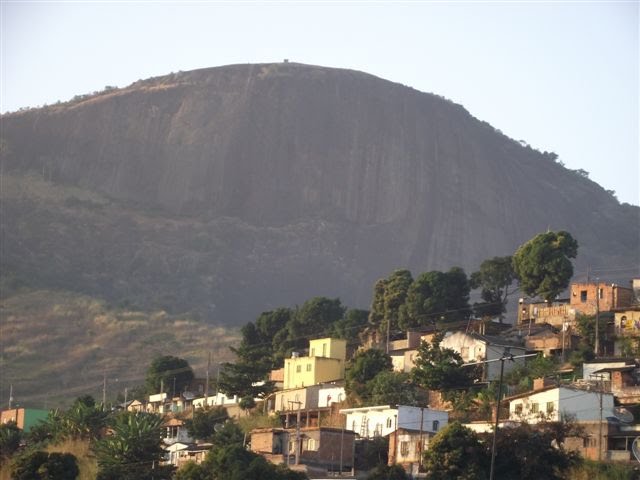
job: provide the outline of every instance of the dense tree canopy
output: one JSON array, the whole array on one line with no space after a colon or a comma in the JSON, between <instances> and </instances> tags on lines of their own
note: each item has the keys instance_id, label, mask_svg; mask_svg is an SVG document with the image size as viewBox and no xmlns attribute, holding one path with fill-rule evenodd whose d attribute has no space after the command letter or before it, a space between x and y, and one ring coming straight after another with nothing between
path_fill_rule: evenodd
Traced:
<instances>
[{"instance_id":1,"label":"dense tree canopy","mask_svg":"<svg viewBox=\"0 0 640 480\"><path fill-rule=\"evenodd\" d=\"M404 305L409 288L413 281L410 270L402 269L393 272L388 278L378 280L374 286L374 293L369 318L369 322L373 328L377 329L381 333L386 332L388 327L392 332L399 329L400 310Z\"/></svg>"},{"instance_id":2,"label":"dense tree canopy","mask_svg":"<svg viewBox=\"0 0 640 480\"><path fill-rule=\"evenodd\" d=\"M443 337L441 333L433 339L431 343L423 342L418 349L418 354L414 362L414 367L411 373L414 381L419 385L430 390L436 390L445 392L451 390L467 389L472 386L479 375L478 369L472 366L462 367L464 363L460 355L452 349L443 348L439 345Z\"/></svg>"},{"instance_id":3,"label":"dense tree canopy","mask_svg":"<svg viewBox=\"0 0 640 480\"><path fill-rule=\"evenodd\" d=\"M550 302L568 286L573 273L573 266L571 260L577 256L578 243L567 231L549 232L537 235L520 247L513 256L513 267L519 281L520 287L527 295L540 297Z\"/></svg>"},{"instance_id":4,"label":"dense tree canopy","mask_svg":"<svg viewBox=\"0 0 640 480\"><path fill-rule=\"evenodd\" d=\"M69 453L60 453L56 452L50 453L38 450L27 450L15 460L12 466L12 480L75 480L79 474L79 470L76 457Z\"/></svg>"},{"instance_id":5,"label":"dense tree canopy","mask_svg":"<svg viewBox=\"0 0 640 480\"><path fill-rule=\"evenodd\" d=\"M490 457L484 445L476 433L458 423L454 422L448 425L435 436L424 456L424 465L427 472L426 479L431 480L486 480L489 476Z\"/></svg>"},{"instance_id":6,"label":"dense tree canopy","mask_svg":"<svg viewBox=\"0 0 640 480\"><path fill-rule=\"evenodd\" d=\"M432 271L421 274L410 286L407 293L405 302L400 311L400 328L405 329L434 324L438 321L454 321L468 318L471 312L469 305L470 284L464 270L458 267L453 267L448 272Z\"/></svg>"},{"instance_id":7,"label":"dense tree canopy","mask_svg":"<svg viewBox=\"0 0 640 480\"><path fill-rule=\"evenodd\" d=\"M345 389L348 395L354 394L360 398L366 398L370 393L367 384L377 376L380 372L392 370L392 362L390 357L382 351L378 349L359 350L347 366L345 377Z\"/></svg>"},{"instance_id":8,"label":"dense tree canopy","mask_svg":"<svg viewBox=\"0 0 640 480\"><path fill-rule=\"evenodd\" d=\"M348 309L345 313L343 317L332 325L330 335L335 338L341 338L346 340L350 344L357 344L359 341L359 334L364 330L367 325L369 312L367 310L355 309Z\"/></svg>"},{"instance_id":9,"label":"dense tree canopy","mask_svg":"<svg viewBox=\"0 0 640 480\"><path fill-rule=\"evenodd\" d=\"M191 419L186 419L185 424L190 436L197 440L207 441L211 441L215 433L215 429L221 427L229 417L226 409L222 406L216 406L207 408L195 410Z\"/></svg>"},{"instance_id":10,"label":"dense tree canopy","mask_svg":"<svg viewBox=\"0 0 640 480\"><path fill-rule=\"evenodd\" d=\"M476 315L481 316L502 316L506 311L506 306L509 295L515 292L517 288L512 286L516 278L515 272L513 269L511 256L504 257L495 257L482 262L478 271L473 273L470 278L470 286L474 289L481 289L481 296L484 302L473 305Z\"/></svg>"},{"instance_id":11,"label":"dense tree canopy","mask_svg":"<svg viewBox=\"0 0 640 480\"><path fill-rule=\"evenodd\" d=\"M161 390L169 395L178 394L185 390L194 378L194 374L192 369L186 360L176 357L167 355L155 358L148 369L146 374L145 385L148 394L160 393Z\"/></svg>"}]
</instances>

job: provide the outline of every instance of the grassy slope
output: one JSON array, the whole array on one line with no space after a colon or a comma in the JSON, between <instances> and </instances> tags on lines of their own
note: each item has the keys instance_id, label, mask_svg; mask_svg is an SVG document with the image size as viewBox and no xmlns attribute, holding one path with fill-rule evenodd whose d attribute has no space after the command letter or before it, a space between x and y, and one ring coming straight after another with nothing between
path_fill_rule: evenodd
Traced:
<instances>
[{"instance_id":1,"label":"grassy slope","mask_svg":"<svg viewBox=\"0 0 640 480\"><path fill-rule=\"evenodd\" d=\"M3 215L17 205L25 208L12 223L2 222L2 240L23 243L22 254L36 259L33 263L38 267L30 273L4 267L0 276L0 406L8 404L9 386L13 384L15 404L44 408L63 406L78 395L88 393L101 400L103 375L108 379L107 393L110 398L142 382L146 368L153 358L160 355L173 355L186 358L194 368L196 375L204 376L208 352L212 352L214 363L232 359L227 347L237 339L236 334L224 328L213 326L189 314L168 314L160 307L149 310L128 306L122 301L117 308L97 296L76 294L73 282L68 281L57 290L46 287L54 277L43 272L65 272L55 255L49 255L48 239L53 238L45 228L66 229L66 225L58 223L70 217L75 217L79 227L90 230L101 224L110 212L119 211L135 222L153 225L153 220L133 210L123 209L101 195L79 188L54 184L35 174L9 175L4 173L0 190ZM102 262L113 262L113 257L97 252L89 252L89 258L102 257ZM24 230L27 224L44 226L42 231ZM81 246L69 244L68 248L79 255ZM66 217L55 218L56 212L64 212ZM66 238L75 239L80 235L70 234ZM72 273L59 278L72 278ZM111 231L108 223L105 231Z\"/></svg>"},{"instance_id":2,"label":"grassy slope","mask_svg":"<svg viewBox=\"0 0 640 480\"><path fill-rule=\"evenodd\" d=\"M205 372L208 351L212 351L215 362L230 360L228 348L237 338L221 327L216 328L186 317L169 315L162 311L144 312L114 309L97 299L67 292L40 290L15 294L2 300L1 309L2 320L1 329L2 343L0 365L3 374L0 380L2 404L7 402L9 385L13 385L15 402L24 405L49 408L66 404L78 395L89 393L100 399L102 395L103 374L107 376L108 398L113 398L126 387L130 388L143 382L145 369L154 357L167 354L186 358L201 377Z\"/></svg>"}]
</instances>

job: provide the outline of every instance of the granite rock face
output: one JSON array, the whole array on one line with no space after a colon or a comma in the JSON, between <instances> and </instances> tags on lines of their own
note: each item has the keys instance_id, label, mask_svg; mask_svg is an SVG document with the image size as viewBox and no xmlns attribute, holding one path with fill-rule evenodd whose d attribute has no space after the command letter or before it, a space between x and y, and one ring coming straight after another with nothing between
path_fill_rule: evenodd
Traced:
<instances>
[{"instance_id":1,"label":"granite rock face","mask_svg":"<svg viewBox=\"0 0 640 480\"><path fill-rule=\"evenodd\" d=\"M405 266L415 273L461 265L470 273L486 258L511 254L520 244L546 228L570 230L581 246L575 272L591 267L639 265L638 208L621 204L597 184L557 163L553 154L539 152L510 139L448 100L359 72L289 63L231 66L171 74L50 107L2 116L3 182L17 186L3 197L3 266L22 281L75 289L146 306L162 304L173 310L194 310L217 322L236 324L252 320L261 310L299 303L314 295L340 296L346 305L368 307L374 280ZM35 181L57 190L57 202L24 193Z\"/></svg>"}]
</instances>

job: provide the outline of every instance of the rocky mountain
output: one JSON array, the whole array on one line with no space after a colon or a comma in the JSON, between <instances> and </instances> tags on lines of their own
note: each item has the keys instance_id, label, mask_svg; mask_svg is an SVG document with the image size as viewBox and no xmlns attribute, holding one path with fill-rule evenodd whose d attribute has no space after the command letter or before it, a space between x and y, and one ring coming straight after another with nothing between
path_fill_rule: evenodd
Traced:
<instances>
[{"instance_id":1,"label":"rocky mountain","mask_svg":"<svg viewBox=\"0 0 640 480\"><path fill-rule=\"evenodd\" d=\"M374 280L405 266L415 273L459 265L472 272L487 257L510 254L522 243L547 228L569 230L581 245L575 271L589 267L639 265L638 208L620 203L600 186L559 163L555 154L542 153L509 138L446 99L360 72L290 63L229 66L178 73L136 82L128 87L78 97L67 103L2 115L2 266L4 293L23 287L56 288L97 296L121 305L194 314L217 324L238 325L254 319L258 312L279 306L299 304L315 295L340 296L348 306L368 307Z\"/></svg>"}]
</instances>

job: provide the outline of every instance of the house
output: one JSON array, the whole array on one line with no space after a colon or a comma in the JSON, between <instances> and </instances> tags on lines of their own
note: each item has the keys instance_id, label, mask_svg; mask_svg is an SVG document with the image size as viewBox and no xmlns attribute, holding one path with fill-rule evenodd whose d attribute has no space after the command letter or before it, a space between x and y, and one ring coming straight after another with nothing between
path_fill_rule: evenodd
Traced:
<instances>
[{"instance_id":1,"label":"house","mask_svg":"<svg viewBox=\"0 0 640 480\"><path fill-rule=\"evenodd\" d=\"M614 355L627 355L638 351L640 344L640 306L635 305L630 307L616 310L614 312L614 331L616 338L614 345Z\"/></svg>"},{"instance_id":2,"label":"house","mask_svg":"<svg viewBox=\"0 0 640 480\"><path fill-rule=\"evenodd\" d=\"M532 425L541 421L559 421L565 419L572 419L579 422L587 422L600 421L603 411L605 417L610 416L614 406L614 397L611 393L607 393L593 389L590 390L571 386L558 386L550 385L537 390L510 397L504 400L509 402L509 420L516 421L526 421ZM602 401L602 412L599 406Z\"/></svg>"},{"instance_id":3,"label":"house","mask_svg":"<svg viewBox=\"0 0 640 480\"><path fill-rule=\"evenodd\" d=\"M533 302L527 301L523 298L519 298L517 324L523 326L534 324L541 324L545 323L560 328L566 323L575 324L575 309L572 308L568 299L561 299L550 302Z\"/></svg>"},{"instance_id":4,"label":"house","mask_svg":"<svg viewBox=\"0 0 640 480\"><path fill-rule=\"evenodd\" d=\"M335 383L329 384L319 384L306 387L279 391L271 394L267 400L267 411L279 414L283 419L285 427L289 425L291 417L296 417L299 413L301 417L301 423L307 427L314 426L319 426L322 415L330 415L332 404L342 402L346 396L343 386Z\"/></svg>"},{"instance_id":5,"label":"house","mask_svg":"<svg viewBox=\"0 0 640 480\"><path fill-rule=\"evenodd\" d=\"M414 477L417 476L421 465L423 453L427 450L432 439L436 433L432 431L422 431L414 429L402 428L398 428L397 431L389 436L389 448L388 461L389 465L397 464L403 467L407 473Z\"/></svg>"},{"instance_id":6,"label":"house","mask_svg":"<svg viewBox=\"0 0 640 480\"><path fill-rule=\"evenodd\" d=\"M448 412L432 409L428 407L417 407L401 405L396 406L390 405L377 406L342 409L338 412L346 415L345 424L346 428L356 432L360 437L371 438L388 435L400 428L407 429L420 430L422 425L422 431L435 433L448 424Z\"/></svg>"},{"instance_id":7,"label":"house","mask_svg":"<svg viewBox=\"0 0 640 480\"><path fill-rule=\"evenodd\" d=\"M164 422L162 426L165 430L165 436L163 439L163 443L170 445L176 443L181 443L188 444L194 441L189 434L187 429L183 421L177 418L171 418Z\"/></svg>"},{"instance_id":8,"label":"house","mask_svg":"<svg viewBox=\"0 0 640 480\"><path fill-rule=\"evenodd\" d=\"M498 360L503 357L507 348L512 356L518 356L524 355L526 351L524 347L514 342L501 337L487 336L471 333L459 332L447 332L442 340L440 344L440 348L449 348L460 354L464 363L481 362L490 362L483 364L484 373L483 377L488 380L496 380L500 377L501 364ZM504 362L504 372L506 373L512 370L516 365L524 365L524 358L517 358L512 361Z\"/></svg>"},{"instance_id":9,"label":"house","mask_svg":"<svg viewBox=\"0 0 640 480\"><path fill-rule=\"evenodd\" d=\"M326 475L329 472L341 472L352 469L354 458L353 452L354 450L355 432L344 429L323 427L311 427L312 428L288 429L271 428L261 429L255 429L251 431L251 451L262 455L272 463L290 465L304 465L309 473L312 471Z\"/></svg>"},{"instance_id":10,"label":"house","mask_svg":"<svg viewBox=\"0 0 640 480\"><path fill-rule=\"evenodd\" d=\"M630 307L634 301L634 291L632 288L624 287L614 284L609 284L602 282L591 282L587 283L573 283L570 287L570 306L578 313L585 315L594 315L598 312L612 312L613 310Z\"/></svg>"},{"instance_id":11,"label":"house","mask_svg":"<svg viewBox=\"0 0 640 480\"><path fill-rule=\"evenodd\" d=\"M598 369L592 371L589 378L591 383L604 389L604 390L613 394L618 404L623 405L634 405L640 403L640 368L634 360L630 360L621 365L619 361L618 365L604 365L600 364Z\"/></svg>"},{"instance_id":12,"label":"house","mask_svg":"<svg viewBox=\"0 0 640 480\"><path fill-rule=\"evenodd\" d=\"M132 412L140 412L145 411L145 404L142 402L136 399L134 399L126 406L126 410Z\"/></svg>"},{"instance_id":13,"label":"house","mask_svg":"<svg viewBox=\"0 0 640 480\"><path fill-rule=\"evenodd\" d=\"M346 354L346 339L323 338L309 341L309 356L299 356L298 352L293 352L291 358L285 359L283 384L284 390L340 380L344 378Z\"/></svg>"},{"instance_id":14,"label":"house","mask_svg":"<svg viewBox=\"0 0 640 480\"><path fill-rule=\"evenodd\" d=\"M640 434L639 426L631 424L632 420L624 418L620 413L620 409L615 407L613 394L599 390L566 386L549 386L536 391L526 393L508 398L509 404L509 417L511 421L526 421L531 424L543 421L557 421L565 419L573 419L584 432L579 436L566 439L565 447L579 452L586 458L597 460L630 461L631 457L631 447L635 438Z\"/></svg>"},{"instance_id":15,"label":"house","mask_svg":"<svg viewBox=\"0 0 640 480\"><path fill-rule=\"evenodd\" d=\"M0 411L0 424L6 424L10 422L15 423L17 427L27 432L40 421L45 421L48 415L48 410L25 408L20 407L18 408L13 408Z\"/></svg>"},{"instance_id":16,"label":"house","mask_svg":"<svg viewBox=\"0 0 640 480\"><path fill-rule=\"evenodd\" d=\"M188 443L176 442L164 447L165 452L165 463L179 468L187 462L194 462L198 464L203 462L207 454L211 449L213 445L210 443Z\"/></svg>"},{"instance_id":17,"label":"house","mask_svg":"<svg viewBox=\"0 0 640 480\"><path fill-rule=\"evenodd\" d=\"M167 394L163 392L161 393L149 395L148 400L146 407L146 411L150 413L157 413L162 414L168 411L168 407L169 406L165 407L165 403L167 399Z\"/></svg>"},{"instance_id":18,"label":"house","mask_svg":"<svg viewBox=\"0 0 640 480\"><path fill-rule=\"evenodd\" d=\"M556 328L549 324L545 323L532 325L530 329L523 332L525 335L523 338L525 347L527 351L533 351L542 352L544 356L549 357L555 356L561 358L563 354L566 359L568 353L577 348L581 337L575 333L575 327L571 327L571 324L565 323L562 327Z\"/></svg>"},{"instance_id":19,"label":"house","mask_svg":"<svg viewBox=\"0 0 640 480\"><path fill-rule=\"evenodd\" d=\"M204 408L208 406L223 406L238 405L241 399L236 395L232 396L228 396L221 392L217 392L217 393L211 396L206 397L201 397L193 399L192 404L194 408Z\"/></svg>"}]
</instances>

